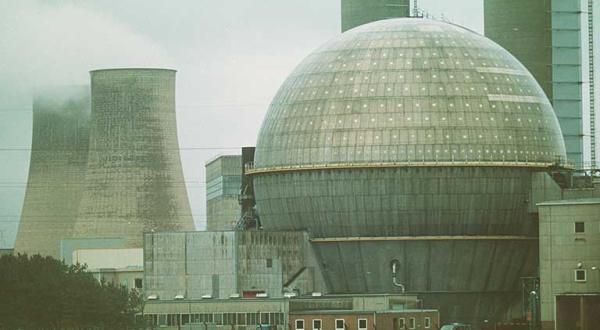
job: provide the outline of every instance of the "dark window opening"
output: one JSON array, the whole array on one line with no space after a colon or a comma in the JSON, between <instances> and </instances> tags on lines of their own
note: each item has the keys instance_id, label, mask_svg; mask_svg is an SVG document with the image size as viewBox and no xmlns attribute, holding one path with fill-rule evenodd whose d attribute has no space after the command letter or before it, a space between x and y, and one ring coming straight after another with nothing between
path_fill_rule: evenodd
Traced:
<instances>
[{"instance_id":1,"label":"dark window opening","mask_svg":"<svg viewBox=\"0 0 600 330\"><path fill-rule=\"evenodd\" d=\"M144 288L143 287L143 283L141 278L135 278L134 282L135 284L135 288L140 289Z\"/></svg>"},{"instance_id":2,"label":"dark window opening","mask_svg":"<svg viewBox=\"0 0 600 330\"><path fill-rule=\"evenodd\" d=\"M579 269L575 270L575 281L580 282L585 282L586 280L586 270L582 269Z\"/></svg>"},{"instance_id":3,"label":"dark window opening","mask_svg":"<svg viewBox=\"0 0 600 330\"><path fill-rule=\"evenodd\" d=\"M314 320L313 321L313 330L321 330L322 328L321 320L320 319L316 319Z\"/></svg>"},{"instance_id":4,"label":"dark window opening","mask_svg":"<svg viewBox=\"0 0 600 330\"><path fill-rule=\"evenodd\" d=\"M273 259L269 258L267 259L266 260L266 267L268 268L272 268L272 260Z\"/></svg>"},{"instance_id":5,"label":"dark window opening","mask_svg":"<svg viewBox=\"0 0 600 330\"><path fill-rule=\"evenodd\" d=\"M359 319L359 320L358 324L359 322L358 328L361 329L367 329L367 320L365 319Z\"/></svg>"},{"instance_id":6,"label":"dark window opening","mask_svg":"<svg viewBox=\"0 0 600 330\"><path fill-rule=\"evenodd\" d=\"M575 222L575 233L584 233L585 231L585 223L583 222Z\"/></svg>"}]
</instances>

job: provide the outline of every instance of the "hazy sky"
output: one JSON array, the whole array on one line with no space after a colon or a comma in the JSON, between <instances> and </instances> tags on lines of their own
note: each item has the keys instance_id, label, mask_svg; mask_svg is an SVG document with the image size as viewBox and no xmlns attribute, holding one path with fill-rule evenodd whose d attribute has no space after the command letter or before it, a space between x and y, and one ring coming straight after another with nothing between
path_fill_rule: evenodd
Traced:
<instances>
[{"instance_id":1,"label":"hazy sky","mask_svg":"<svg viewBox=\"0 0 600 330\"><path fill-rule=\"evenodd\" d=\"M178 0L166 1L144 0L62 0L33 1L0 0L0 247L12 246L22 205L27 178L31 137L31 91L35 86L89 84L88 70L115 67L167 67L177 69L177 114L181 155L193 213L198 229L205 229L204 163L217 154L237 153L240 146L254 145L259 128L270 101L285 78L302 59L321 44L340 34L340 0ZM483 33L483 0L419 0L419 6L439 18L442 12L447 19Z\"/></svg>"}]
</instances>

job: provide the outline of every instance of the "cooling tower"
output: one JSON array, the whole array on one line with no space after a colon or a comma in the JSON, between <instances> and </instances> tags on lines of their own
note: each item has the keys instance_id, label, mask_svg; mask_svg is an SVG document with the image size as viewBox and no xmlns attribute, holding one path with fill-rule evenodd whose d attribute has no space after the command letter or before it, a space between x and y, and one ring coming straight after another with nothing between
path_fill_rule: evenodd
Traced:
<instances>
[{"instance_id":1,"label":"cooling tower","mask_svg":"<svg viewBox=\"0 0 600 330\"><path fill-rule=\"evenodd\" d=\"M51 88L40 92L34 97L33 104L32 146L27 187L19 228L15 244L15 251L21 253L48 255L59 258L59 240L70 237L78 211L79 203L83 188L88 150L88 142L90 107L89 86Z\"/></svg>"},{"instance_id":2,"label":"cooling tower","mask_svg":"<svg viewBox=\"0 0 600 330\"><path fill-rule=\"evenodd\" d=\"M125 239L128 247L142 247L142 233L146 231L165 231L194 230L194 226L183 177L178 145L175 108L175 81L176 71L163 69L109 69L91 71L91 99L92 109L89 150L84 190L73 235L78 238L105 237L119 237Z\"/></svg>"},{"instance_id":3,"label":"cooling tower","mask_svg":"<svg viewBox=\"0 0 600 330\"><path fill-rule=\"evenodd\" d=\"M425 19L401 18L378 21L349 30L309 55L285 81L271 103L258 138L253 176L257 208L264 228L270 230L308 230L329 289L332 293L383 293L400 292L403 285L407 292L421 295L425 307L439 309L445 320L481 324L484 320L497 321L507 318L509 307L520 300L520 277L535 275L537 264L537 223L527 211L532 172L547 170L565 159L565 149L557 119L545 94L530 73L508 52L488 39L459 26Z\"/></svg>"}]
</instances>

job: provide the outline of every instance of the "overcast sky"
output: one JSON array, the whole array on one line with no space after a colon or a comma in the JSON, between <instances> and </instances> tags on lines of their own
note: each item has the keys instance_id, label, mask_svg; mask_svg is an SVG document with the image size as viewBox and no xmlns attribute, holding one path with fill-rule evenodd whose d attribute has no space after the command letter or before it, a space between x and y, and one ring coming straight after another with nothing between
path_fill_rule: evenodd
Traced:
<instances>
[{"instance_id":1,"label":"overcast sky","mask_svg":"<svg viewBox=\"0 0 600 330\"><path fill-rule=\"evenodd\" d=\"M89 84L88 70L115 67L165 67L177 69L177 116L181 154L193 215L199 230L205 227L205 206L204 163L215 155L237 153L240 146L254 145L259 128L269 103L283 80L303 58L320 45L340 33L340 0L178 0L166 1L144 0L61 0L33 1L0 0L0 247L12 246L21 210L27 177L31 139L31 90L37 86ZM483 33L483 0L419 0L419 6L438 18L443 13L447 19Z\"/></svg>"}]
</instances>

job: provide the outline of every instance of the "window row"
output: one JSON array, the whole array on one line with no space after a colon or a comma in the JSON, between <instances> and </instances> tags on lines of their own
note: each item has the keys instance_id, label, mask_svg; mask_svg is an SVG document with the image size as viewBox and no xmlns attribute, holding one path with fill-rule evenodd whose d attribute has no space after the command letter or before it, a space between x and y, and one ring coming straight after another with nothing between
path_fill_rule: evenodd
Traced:
<instances>
[{"instance_id":1,"label":"window row","mask_svg":"<svg viewBox=\"0 0 600 330\"><path fill-rule=\"evenodd\" d=\"M284 325L285 322L283 313L277 312L266 313L260 312L254 313L204 313L182 314L151 314L146 316L152 326L177 326L191 324L204 324L227 325Z\"/></svg>"}]
</instances>

